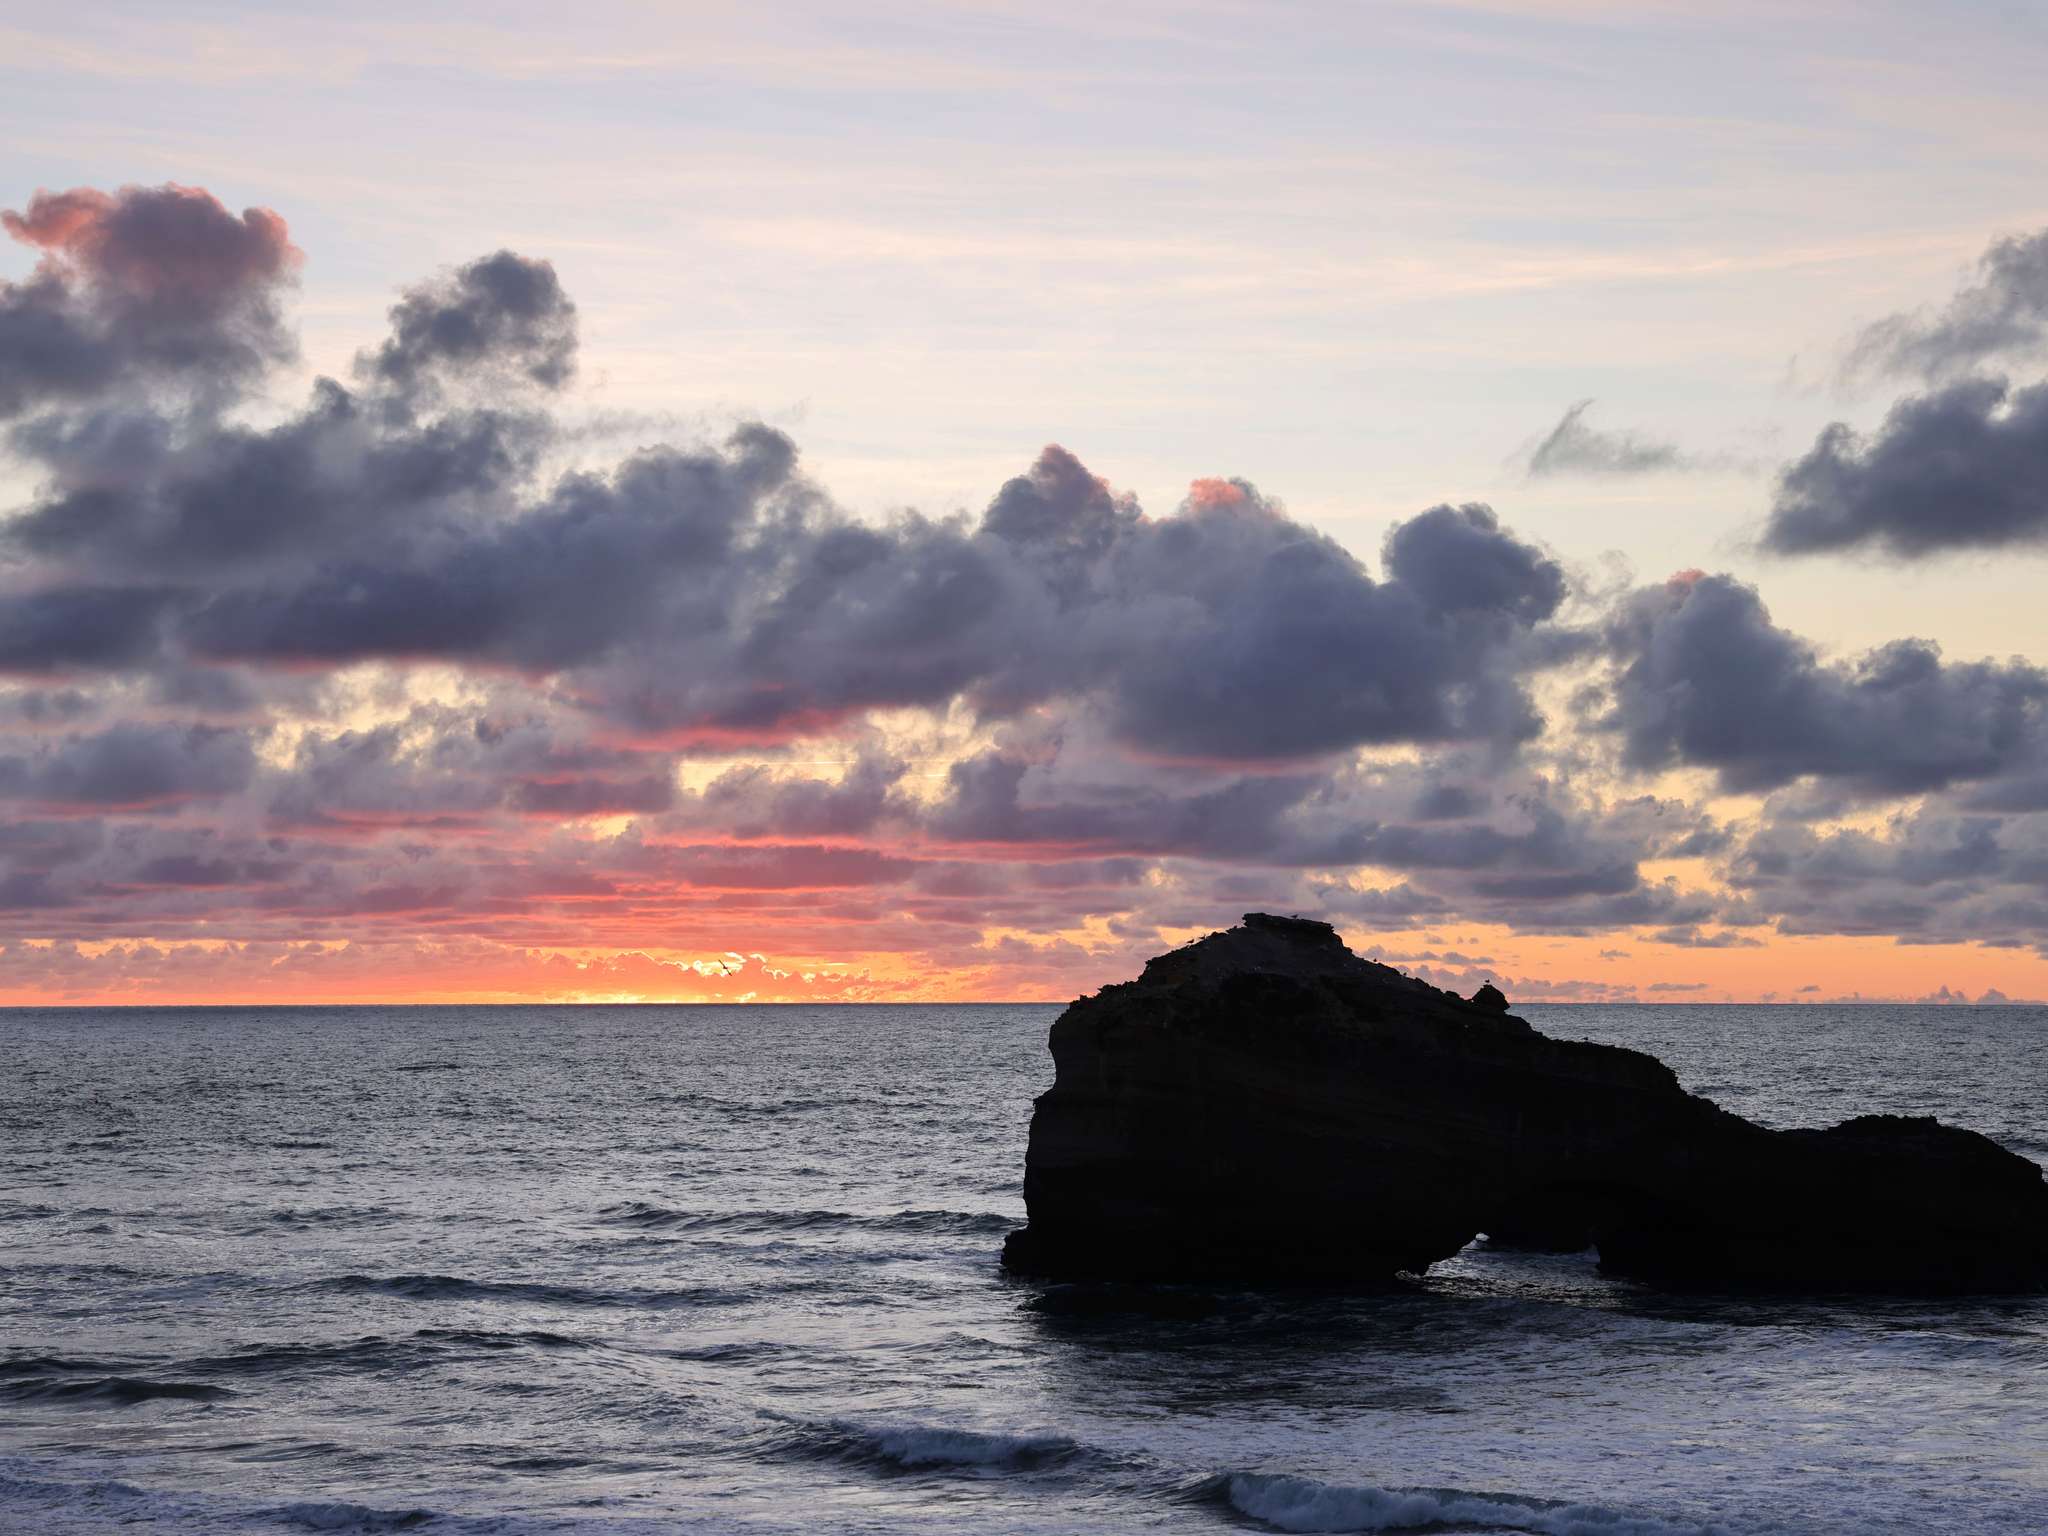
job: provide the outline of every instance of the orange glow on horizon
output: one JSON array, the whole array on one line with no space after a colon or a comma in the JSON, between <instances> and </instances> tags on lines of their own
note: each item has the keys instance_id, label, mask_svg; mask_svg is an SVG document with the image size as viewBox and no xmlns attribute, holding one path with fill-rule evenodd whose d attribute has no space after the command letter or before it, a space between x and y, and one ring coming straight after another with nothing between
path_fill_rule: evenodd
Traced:
<instances>
[{"instance_id":1,"label":"orange glow on horizon","mask_svg":"<svg viewBox=\"0 0 2048 1536\"><path fill-rule=\"evenodd\" d=\"M281 944L133 940L9 945L14 971L32 976L0 989L0 1006L621 1003L661 1004L1061 1002L1135 975L1145 958L1200 936L1200 928L1162 930L1149 942L1117 940L1105 920L1056 936L994 929L942 966L897 950L776 955L771 949L704 950L548 948L460 940ZM2029 951L1962 945L1911 946L1861 937L1770 938L1753 947L1693 949L1620 933L1559 939L1451 922L1440 929L1379 933L1345 929L1351 947L1463 993L1493 979L1519 1004L1547 1001L1688 1002L1916 1001L1946 988L1974 999L1993 989L2014 1001L2048 998L2048 960Z\"/></svg>"}]
</instances>

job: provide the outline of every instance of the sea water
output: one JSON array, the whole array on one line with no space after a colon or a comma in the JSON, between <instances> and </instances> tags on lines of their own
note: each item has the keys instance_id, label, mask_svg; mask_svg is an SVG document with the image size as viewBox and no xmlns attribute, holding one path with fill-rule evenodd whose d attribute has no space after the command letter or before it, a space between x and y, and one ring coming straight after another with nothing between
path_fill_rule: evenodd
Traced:
<instances>
[{"instance_id":1,"label":"sea water","mask_svg":"<svg viewBox=\"0 0 2048 1536\"><path fill-rule=\"evenodd\" d=\"M1538 1257L1473 1247L1396 1295L1052 1287L1006 1277L996 1260L1016 1224L1031 1097L1050 1083L1046 1007L152 1009L0 1012L0 1532L602 1532L1518 1531L1570 1536L2048 1531L2048 1300L2012 1296L1936 1302L1666 1296L1600 1276L1595 1256ZM1770 1125L1822 1124L1862 1111L1932 1113L2048 1159L2048 1009L1523 1008L1539 1029L1652 1050L1691 1088Z\"/></svg>"}]
</instances>

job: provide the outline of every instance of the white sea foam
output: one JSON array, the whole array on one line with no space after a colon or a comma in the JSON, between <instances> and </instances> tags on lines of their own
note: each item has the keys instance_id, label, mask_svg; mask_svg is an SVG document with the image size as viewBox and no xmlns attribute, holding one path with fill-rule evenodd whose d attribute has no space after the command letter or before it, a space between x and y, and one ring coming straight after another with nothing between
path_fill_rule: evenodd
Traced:
<instances>
[{"instance_id":1,"label":"white sea foam","mask_svg":"<svg viewBox=\"0 0 2048 1536\"><path fill-rule=\"evenodd\" d=\"M1480 1525L1550 1536L1728 1536L1721 1528L1626 1514L1584 1504L1553 1504L1443 1489L1391 1489L1365 1485L1335 1485L1300 1476L1245 1473L1228 1478L1228 1502L1240 1513L1284 1532L1323 1533L1412 1530L1447 1525Z\"/></svg>"}]
</instances>

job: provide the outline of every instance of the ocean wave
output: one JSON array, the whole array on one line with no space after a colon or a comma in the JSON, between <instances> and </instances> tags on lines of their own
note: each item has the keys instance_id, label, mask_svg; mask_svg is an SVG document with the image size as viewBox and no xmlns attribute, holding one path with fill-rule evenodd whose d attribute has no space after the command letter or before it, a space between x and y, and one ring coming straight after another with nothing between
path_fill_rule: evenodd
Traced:
<instances>
[{"instance_id":1,"label":"ocean wave","mask_svg":"<svg viewBox=\"0 0 2048 1536\"><path fill-rule=\"evenodd\" d=\"M558 1530L564 1527L449 1516L428 1509L386 1510L341 1500L307 1500L264 1507L236 1497L148 1488L104 1478L74 1481L51 1475L50 1469L11 1458L0 1469L0 1528L75 1531L136 1527L209 1536L227 1529L313 1531L375 1536L424 1528L483 1536L512 1536L515 1530ZM36 1517L34 1526L15 1523L28 1514Z\"/></svg>"},{"instance_id":2,"label":"ocean wave","mask_svg":"<svg viewBox=\"0 0 2048 1536\"><path fill-rule=\"evenodd\" d=\"M413 1337L445 1346L475 1348L496 1351L530 1347L554 1350L582 1350L602 1347L597 1340L585 1339L546 1330L526 1330L507 1332L460 1329L419 1329Z\"/></svg>"},{"instance_id":3,"label":"ocean wave","mask_svg":"<svg viewBox=\"0 0 2048 1536\"><path fill-rule=\"evenodd\" d=\"M409 1531L444 1520L439 1512L423 1509L383 1510L345 1501L304 1501L276 1507L262 1512L270 1520L312 1531L359 1533L363 1536L379 1533Z\"/></svg>"},{"instance_id":4,"label":"ocean wave","mask_svg":"<svg viewBox=\"0 0 2048 1536\"><path fill-rule=\"evenodd\" d=\"M199 1357L183 1362L180 1369L206 1375L236 1377L262 1377L323 1372L338 1369L356 1373L381 1370L409 1364L423 1352L410 1349L405 1341L373 1335L345 1342L253 1345L221 1354Z\"/></svg>"},{"instance_id":5,"label":"ocean wave","mask_svg":"<svg viewBox=\"0 0 2048 1536\"><path fill-rule=\"evenodd\" d=\"M300 1231L321 1228L366 1228L388 1225L404 1219L402 1214L386 1206L331 1205L316 1207L282 1207L238 1219L220 1228L235 1236L260 1236L277 1230Z\"/></svg>"},{"instance_id":6,"label":"ocean wave","mask_svg":"<svg viewBox=\"0 0 2048 1536\"><path fill-rule=\"evenodd\" d=\"M1092 1458L1096 1455L1070 1437L1056 1434L1020 1434L917 1425L876 1425L841 1419L811 1421L761 1409L760 1417L779 1426L766 1448L771 1454L794 1454L901 1472L936 1472L950 1470L965 1473L1029 1472Z\"/></svg>"},{"instance_id":7,"label":"ocean wave","mask_svg":"<svg viewBox=\"0 0 2048 1536\"><path fill-rule=\"evenodd\" d=\"M70 1481L33 1462L8 1457L0 1463L0 1529L82 1533L133 1527L182 1536L219 1536L223 1531L332 1533L336 1536L381 1536L418 1530L441 1536L668 1536L675 1528L668 1521L631 1515L528 1516L498 1513L463 1514L423 1507L384 1508L343 1499L308 1498L278 1504L225 1494L151 1488L105 1478Z\"/></svg>"},{"instance_id":8,"label":"ocean wave","mask_svg":"<svg viewBox=\"0 0 2048 1536\"><path fill-rule=\"evenodd\" d=\"M70 1405L103 1404L126 1407L157 1400L212 1402L239 1396L230 1389L213 1385L120 1376L86 1379L51 1376L15 1378L0 1384L0 1400L16 1402L55 1402Z\"/></svg>"},{"instance_id":9,"label":"ocean wave","mask_svg":"<svg viewBox=\"0 0 2048 1536\"><path fill-rule=\"evenodd\" d=\"M756 1299L751 1292L709 1286L659 1290L603 1289L544 1282L482 1281L436 1274L404 1274L385 1276L350 1274L306 1283L301 1289L341 1294L387 1295L415 1301L477 1301L522 1302L542 1305L632 1309L732 1305Z\"/></svg>"},{"instance_id":10,"label":"ocean wave","mask_svg":"<svg viewBox=\"0 0 2048 1536\"><path fill-rule=\"evenodd\" d=\"M109 1362L48 1355L10 1355L0 1361L0 1380L27 1377L41 1377L56 1374L88 1374L102 1376L118 1375L124 1367Z\"/></svg>"},{"instance_id":11,"label":"ocean wave","mask_svg":"<svg viewBox=\"0 0 2048 1536\"><path fill-rule=\"evenodd\" d=\"M597 1347L595 1342L544 1330L419 1329L404 1336L366 1335L354 1339L322 1342L254 1344L222 1354L199 1357L183 1362L178 1369L208 1376L253 1377L334 1371L363 1372L404 1370L443 1361L451 1355L481 1352L495 1354L525 1349L576 1350Z\"/></svg>"},{"instance_id":12,"label":"ocean wave","mask_svg":"<svg viewBox=\"0 0 2048 1536\"><path fill-rule=\"evenodd\" d=\"M379 1205L359 1206L345 1205L305 1208L287 1207L267 1212L263 1220L273 1225L291 1227L381 1224L395 1218L396 1214L390 1207Z\"/></svg>"},{"instance_id":13,"label":"ocean wave","mask_svg":"<svg viewBox=\"0 0 2048 1536\"><path fill-rule=\"evenodd\" d=\"M1000 1235L1017 1225L1020 1218L995 1212L962 1212L940 1209L861 1214L825 1209L787 1210L760 1209L717 1212L688 1212L641 1200L604 1207L597 1214L606 1223L645 1230L774 1233L844 1229L861 1231L959 1235Z\"/></svg>"},{"instance_id":14,"label":"ocean wave","mask_svg":"<svg viewBox=\"0 0 2048 1536\"><path fill-rule=\"evenodd\" d=\"M104 1478L81 1482L45 1477L35 1467L11 1459L7 1467L0 1467L0 1522L30 1510L40 1515L39 1529L56 1517L100 1516L120 1525L158 1524L164 1520L193 1512L195 1505L187 1499L156 1494L130 1484Z\"/></svg>"},{"instance_id":15,"label":"ocean wave","mask_svg":"<svg viewBox=\"0 0 2048 1536\"><path fill-rule=\"evenodd\" d=\"M1623 1513L1591 1505L1562 1503L1444 1489L1408 1489L1329 1484L1311 1478L1280 1474L1236 1473L1214 1480L1207 1490L1239 1514L1276 1530L1304 1533L1332 1533L1419 1530L1464 1526L1482 1526L1530 1533L1534 1536L1728 1536L1723 1528Z\"/></svg>"},{"instance_id":16,"label":"ocean wave","mask_svg":"<svg viewBox=\"0 0 2048 1536\"><path fill-rule=\"evenodd\" d=\"M650 1095L645 1102L651 1107L702 1110L730 1118L748 1120L852 1108L860 1109L872 1107L872 1100L863 1096L774 1095L742 1096L723 1096L688 1090Z\"/></svg>"}]
</instances>

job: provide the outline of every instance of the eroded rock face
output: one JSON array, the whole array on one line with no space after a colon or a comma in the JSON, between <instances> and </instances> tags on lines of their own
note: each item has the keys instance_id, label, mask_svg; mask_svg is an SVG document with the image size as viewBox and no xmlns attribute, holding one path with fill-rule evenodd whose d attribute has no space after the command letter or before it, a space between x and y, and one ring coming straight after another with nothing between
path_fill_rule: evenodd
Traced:
<instances>
[{"instance_id":1,"label":"eroded rock face","mask_svg":"<svg viewBox=\"0 0 2048 1536\"><path fill-rule=\"evenodd\" d=\"M1019 1271L1063 1278L1384 1283L1454 1254L1475 1235L1567 1252L1598 1244L1605 1267L1669 1288L1938 1293L2048 1289L2048 1185L2037 1166L1978 1135L1923 1119L1868 1116L1822 1131L1767 1131L1685 1092L1661 1062L1629 1049L1549 1039L1512 1014L1496 988L1467 1001L1350 953L1327 924L1251 913L1242 925L1150 961L1140 979L1074 1002L1052 1027L1056 1084L1036 1102L1025 1177L1030 1226L1009 1238L1004 1263Z\"/></svg>"}]
</instances>

